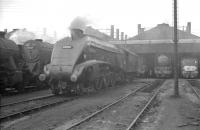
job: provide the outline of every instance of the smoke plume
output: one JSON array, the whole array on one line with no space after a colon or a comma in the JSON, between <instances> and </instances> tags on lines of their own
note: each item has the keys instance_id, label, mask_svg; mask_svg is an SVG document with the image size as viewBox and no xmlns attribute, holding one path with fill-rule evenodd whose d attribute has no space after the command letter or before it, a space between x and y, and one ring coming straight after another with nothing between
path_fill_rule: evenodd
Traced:
<instances>
[{"instance_id":1,"label":"smoke plume","mask_svg":"<svg viewBox=\"0 0 200 130\"><path fill-rule=\"evenodd\" d=\"M8 38L13 41L18 45L23 45L26 41L35 39L35 34L26 30L27 29L21 29L23 30L19 30L15 31L12 35L11 33L11 36Z\"/></svg>"},{"instance_id":2,"label":"smoke plume","mask_svg":"<svg viewBox=\"0 0 200 130\"><path fill-rule=\"evenodd\" d=\"M90 23L90 22L87 18L78 16L78 17L75 18L71 23L69 28L70 30L75 29L79 29L83 31L84 32L86 28Z\"/></svg>"}]
</instances>

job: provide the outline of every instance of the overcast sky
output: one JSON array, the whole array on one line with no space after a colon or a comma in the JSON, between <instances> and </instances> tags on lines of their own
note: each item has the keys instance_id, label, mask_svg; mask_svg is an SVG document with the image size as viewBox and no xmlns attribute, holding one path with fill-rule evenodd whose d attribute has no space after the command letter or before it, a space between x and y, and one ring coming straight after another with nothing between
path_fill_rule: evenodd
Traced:
<instances>
[{"instance_id":1,"label":"overcast sky","mask_svg":"<svg viewBox=\"0 0 200 130\"><path fill-rule=\"evenodd\" d=\"M161 23L167 23L172 25L173 21L173 0L0 0L0 30L3 30L5 28L11 29L16 28L26 28L33 31L41 31L45 28L47 28L47 33L52 35L55 30L59 39L60 38L68 34L68 28L71 22L75 17L79 16L84 17L90 20L90 24L95 28L104 29L109 28L112 23L115 27L120 29L120 31L124 31L129 37L137 34L137 24L141 23L143 28L149 29ZM200 37L200 0L178 0L178 9L179 27L186 26L189 21L192 23L192 32Z\"/></svg>"}]
</instances>

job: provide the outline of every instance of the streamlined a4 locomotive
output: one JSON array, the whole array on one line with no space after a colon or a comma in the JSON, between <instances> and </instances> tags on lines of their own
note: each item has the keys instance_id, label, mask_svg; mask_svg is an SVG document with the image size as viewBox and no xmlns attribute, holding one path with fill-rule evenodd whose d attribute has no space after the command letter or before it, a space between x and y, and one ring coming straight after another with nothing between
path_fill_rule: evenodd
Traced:
<instances>
[{"instance_id":1,"label":"streamlined a4 locomotive","mask_svg":"<svg viewBox=\"0 0 200 130\"><path fill-rule=\"evenodd\" d=\"M82 30L78 29L72 29L72 39L59 41L55 44L52 55L51 59L51 63L45 67L45 72L50 78L50 82L52 93L56 94L69 93L73 92L77 93L81 93L87 91L99 90L99 89L110 86L114 86L118 82L123 82L127 79L132 78L136 74L137 70L137 55L131 52L126 49L118 48L114 45L94 37L84 34Z\"/></svg>"}]
</instances>

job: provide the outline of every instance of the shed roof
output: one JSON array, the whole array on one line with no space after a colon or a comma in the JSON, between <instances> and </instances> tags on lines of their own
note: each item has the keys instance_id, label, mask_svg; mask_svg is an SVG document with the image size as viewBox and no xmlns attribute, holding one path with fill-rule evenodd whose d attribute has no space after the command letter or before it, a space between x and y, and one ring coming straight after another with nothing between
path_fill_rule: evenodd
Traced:
<instances>
[{"instance_id":1,"label":"shed roof","mask_svg":"<svg viewBox=\"0 0 200 130\"><path fill-rule=\"evenodd\" d=\"M164 24L159 24L155 27L149 30L143 32L129 39L134 40L152 40L167 39L173 39L173 35L174 29L173 27L169 26L169 24L163 23ZM179 39L196 39L200 38L200 37L184 31L180 30L178 30L178 35Z\"/></svg>"},{"instance_id":2,"label":"shed roof","mask_svg":"<svg viewBox=\"0 0 200 130\"><path fill-rule=\"evenodd\" d=\"M174 44L172 40L130 40L128 41L111 41L112 44L116 44L118 46L123 46L129 49L138 54L153 53L173 53L174 51L173 46L174 48ZM179 40L178 45L178 51L181 53L200 53L200 39L181 39L183 40Z\"/></svg>"}]
</instances>

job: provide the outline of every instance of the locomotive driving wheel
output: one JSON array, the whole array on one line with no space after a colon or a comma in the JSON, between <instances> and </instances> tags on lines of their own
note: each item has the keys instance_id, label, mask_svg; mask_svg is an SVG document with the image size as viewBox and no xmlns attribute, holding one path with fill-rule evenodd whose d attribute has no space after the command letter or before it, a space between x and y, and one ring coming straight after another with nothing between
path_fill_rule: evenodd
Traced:
<instances>
[{"instance_id":1,"label":"locomotive driving wheel","mask_svg":"<svg viewBox=\"0 0 200 130\"><path fill-rule=\"evenodd\" d=\"M76 94L78 95L82 95L84 92L83 88L84 90L84 84L82 83L77 83L76 88Z\"/></svg>"},{"instance_id":2,"label":"locomotive driving wheel","mask_svg":"<svg viewBox=\"0 0 200 130\"><path fill-rule=\"evenodd\" d=\"M94 83L94 87L96 91L97 91L103 88L104 86L104 80L101 78L99 78L95 80Z\"/></svg>"}]
</instances>

